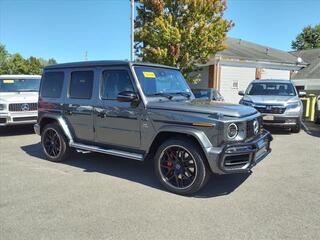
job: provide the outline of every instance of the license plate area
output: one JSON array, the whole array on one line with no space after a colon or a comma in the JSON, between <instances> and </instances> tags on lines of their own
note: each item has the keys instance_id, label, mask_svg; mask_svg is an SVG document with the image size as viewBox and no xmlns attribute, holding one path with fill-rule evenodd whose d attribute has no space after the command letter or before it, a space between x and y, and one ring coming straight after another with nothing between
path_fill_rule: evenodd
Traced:
<instances>
[{"instance_id":1,"label":"license plate area","mask_svg":"<svg viewBox=\"0 0 320 240\"><path fill-rule=\"evenodd\" d=\"M272 121L274 120L274 116L272 115L265 115L264 117L263 115L263 120Z\"/></svg>"},{"instance_id":2,"label":"license plate area","mask_svg":"<svg viewBox=\"0 0 320 240\"><path fill-rule=\"evenodd\" d=\"M268 153L269 147L268 148L269 144L269 143L267 139L262 139L258 141L256 147L257 145L257 151L256 151L254 159L255 163L257 163L263 159L262 157L267 151Z\"/></svg>"}]
</instances>

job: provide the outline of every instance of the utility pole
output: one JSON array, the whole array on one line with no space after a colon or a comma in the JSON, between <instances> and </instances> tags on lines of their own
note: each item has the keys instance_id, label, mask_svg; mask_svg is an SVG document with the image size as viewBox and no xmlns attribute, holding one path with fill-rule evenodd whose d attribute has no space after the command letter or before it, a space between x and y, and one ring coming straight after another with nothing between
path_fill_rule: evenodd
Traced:
<instances>
[{"instance_id":1,"label":"utility pole","mask_svg":"<svg viewBox=\"0 0 320 240\"><path fill-rule=\"evenodd\" d=\"M131 50L130 56L130 60L133 61L134 61L134 1L136 0L131 0L131 47L130 52Z\"/></svg>"}]
</instances>

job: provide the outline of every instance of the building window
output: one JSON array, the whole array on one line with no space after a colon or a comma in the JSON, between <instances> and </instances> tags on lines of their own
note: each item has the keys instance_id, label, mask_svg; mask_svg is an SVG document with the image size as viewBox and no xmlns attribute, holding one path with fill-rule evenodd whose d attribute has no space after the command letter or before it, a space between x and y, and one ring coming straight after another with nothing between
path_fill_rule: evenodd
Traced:
<instances>
[{"instance_id":1,"label":"building window","mask_svg":"<svg viewBox=\"0 0 320 240\"><path fill-rule=\"evenodd\" d=\"M239 81L237 80L233 80L232 87L234 89L239 89Z\"/></svg>"}]
</instances>

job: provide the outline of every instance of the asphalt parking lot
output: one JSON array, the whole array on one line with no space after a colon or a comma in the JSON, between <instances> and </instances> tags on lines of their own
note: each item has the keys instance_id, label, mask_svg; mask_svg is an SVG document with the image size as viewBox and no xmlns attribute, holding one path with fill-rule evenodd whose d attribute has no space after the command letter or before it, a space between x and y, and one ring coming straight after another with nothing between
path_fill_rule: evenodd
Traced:
<instances>
[{"instance_id":1,"label":"asphalt parking lot","mask_svg":"<svg viewBox=\"0 0 320 240\"><path fill-rule=\"evenodd\" d=\"M273 130L272 154L253 169L252 174L240 175L216 176L212 177L205 189L191 197L178 196L165 191L158 182L153 173L152 165L98 154L74 154L69 161L62 163L55 163L45 160L39 144L40 137L32 133L32 127L15 127L0 132L0 239L179 239L320 239L320 127L312 124L307 124L308 130L295 135L285 131Z\"/></svg>"}]
</instances>

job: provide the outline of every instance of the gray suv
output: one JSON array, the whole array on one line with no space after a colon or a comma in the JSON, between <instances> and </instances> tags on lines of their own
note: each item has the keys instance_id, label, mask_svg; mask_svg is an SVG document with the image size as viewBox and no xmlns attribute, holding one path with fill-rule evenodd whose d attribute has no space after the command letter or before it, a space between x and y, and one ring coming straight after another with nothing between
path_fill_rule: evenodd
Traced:
<instances>
[{"instance_id":1,"label":"gray suv","mask_svg":"<svg viewBox=\"0 0 320 240\"><path fill-rule=\"evenodd\" d=\"M254 80L248 87L245 93L241 91L238 94L244 97L239 102L244 105L253 107L262 113L263 121L264 125L284 127L285 128L290 128L292 132L296 133L300 132L301 126L301 122L303 111L303 106L299 96L305 96L306 94L302 91L299 95L291 81L287 80Z\"/></svg>"},{"instance_id":2,"label":"gray suv","mask_svg":"<svg viewBox=\"0 0 320 240\"><path fill-rule=\"evenodd\" d=\"M96 152L142 161L154 161L155 173L164 187L170 191L179 194L191 194L202 188L208 180L211 173L222 174L247 172L270 153L270 142L273 136L261 127L261 115L253 108L240 105L204 100L196 100L182 75L178 69L166 66L122 61L97 61L90 62L59 64L45 67L40 86L38 121L35 127L35 132L41 136L42 147L48 159L54 161L61 161L67 158L73 148L83 153Z\"/></svg>"}]
</instances>

